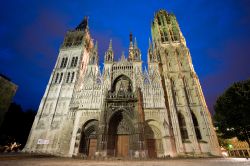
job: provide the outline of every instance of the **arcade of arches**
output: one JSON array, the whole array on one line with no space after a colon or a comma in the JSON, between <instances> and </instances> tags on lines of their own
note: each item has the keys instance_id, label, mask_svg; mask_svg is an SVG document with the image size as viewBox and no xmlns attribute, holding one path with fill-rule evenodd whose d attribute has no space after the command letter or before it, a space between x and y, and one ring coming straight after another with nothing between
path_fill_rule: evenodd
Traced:
<instances>
[{"instance_id":1,"label":"arcade of arches","mask_svg":"<svg viewBox=\"0 0 250 166\"><path fill-rule=\"evenodd\" d=\"M119 111L112 116L110 120L108 131L106 146L103 147L109 157L125 157L125 158L133 156L136 151L141 152L143 151L145 156L143 157L155 158L163 153L162 135L159 129L155 125L150 125L146 122L144 133L140 135L135 134L134 130L135 130L130 121L123 112ZM86 122L83 126L80 138L79 153L88 156L89 158L93 158L98 150L98 141L102 145L102 141L98 140L98 120L93 120L89 122ZM138 137L144 137L142 141L138 141Z\"/></svg>"}]
</instances>

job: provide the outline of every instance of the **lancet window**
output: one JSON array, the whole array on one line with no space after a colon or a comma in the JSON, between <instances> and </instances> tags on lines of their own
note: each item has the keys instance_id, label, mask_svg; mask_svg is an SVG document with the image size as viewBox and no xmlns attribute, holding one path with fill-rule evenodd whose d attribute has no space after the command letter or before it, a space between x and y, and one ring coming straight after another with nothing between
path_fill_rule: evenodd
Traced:
<instances>
[{"instance_id":1,"label":"lancet window","mask_svg":"<svg viewBox=\"0 0 250 166\"><path fill-rule=\"evenodd\" d=\"M179 125L180 130L182 139L184 141L188 139L188 135L187 128L184 116L183 117L182 113L178 113L178 117Z\"/></svg>"}]
</instances>

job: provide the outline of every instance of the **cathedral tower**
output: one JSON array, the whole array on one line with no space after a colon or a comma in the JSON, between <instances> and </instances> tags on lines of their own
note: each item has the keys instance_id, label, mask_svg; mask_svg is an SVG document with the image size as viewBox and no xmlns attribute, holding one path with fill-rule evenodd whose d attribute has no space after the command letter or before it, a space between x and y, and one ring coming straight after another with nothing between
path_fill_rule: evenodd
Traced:
<instances>
[{"instance_id":1,"label":"cathedral tower","mask_svg":"<svg viewBox=\"0 0 250 166\"><path fill-rule=\"evenodd\" d=\"M66 35L59 51L58 57L42 99L36 116L26 145L24 151L31 151L45 153L50 153L54 154L58 151L61 139L60 137L63 129L63 124L62 122L66 120L69 113L69 107L74 91L78 89L81 83L82 77L86 71L86 68L91 54L93 49L93 44L90 35L88 27L88 21L86 16L84 19L74 30L68 31Z\"/></svg>"},{"instance_id":2,"label":"cathedral tower","mask_svg":"<svg viewBox=\"0 0 250 166\"><path fill-rule=\"evenodd\" d=\"M207 107L198 77L194 70L189 50L186 45L186 43L175 16L166 12L165 10L160 10L155 15L152 25L152 29L153 46L150 46L149 55L151 55L149 65L155 58L158 63L159 61L159 69L161 76L164 89L165 98L170 120L176 148L176 155L182 155L192 152L195 154L201 154L205 151L214 155L220 155L220 153L217 138L212 123L211 117Z\"/></svg>"}]
</instances>

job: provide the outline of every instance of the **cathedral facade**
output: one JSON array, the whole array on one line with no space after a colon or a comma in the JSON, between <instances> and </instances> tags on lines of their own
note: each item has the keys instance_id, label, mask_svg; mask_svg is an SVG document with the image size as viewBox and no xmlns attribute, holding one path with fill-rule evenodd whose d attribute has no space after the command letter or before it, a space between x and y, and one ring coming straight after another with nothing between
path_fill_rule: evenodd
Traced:
<instances>
[{"instance_id":1,"label":"cathedral facade","mask_svg":"<svg viewBox=\"0 0 250 166\"><path fill-rule=\"evenodd\" d=\"M97 44L94 44L90 34L86 17L74 30L68 31L59 52L57 60L38 110L24 151L28 152L43 153L70 157L77 156L91 158L121 157L126 158L159 158L169 156L173 157L184 156L220 156L219 146L212 122L199 81L192 64L191 56L175 16L162 9L156 13L151 26L152 40L149 44L147 56L147 70L142 68L141 52L136 41L132 39L131 33L127 58L122 54L120 60L115 61L111 41L105 54L103 70L99 68L99 58Z\"/></svg>"}]
</instances>

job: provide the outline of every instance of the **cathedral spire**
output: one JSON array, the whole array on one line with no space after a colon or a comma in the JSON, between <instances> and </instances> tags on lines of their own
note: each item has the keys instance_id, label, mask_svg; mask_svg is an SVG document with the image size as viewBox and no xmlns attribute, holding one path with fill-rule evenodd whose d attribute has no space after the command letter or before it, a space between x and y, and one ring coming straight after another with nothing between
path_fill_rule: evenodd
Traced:
<instances>
[{"instance_id":1,"label":"cathedral spire","mask_svg":"<svg viewBox=\"0 0 250 166\"><path fill-rule=\"evenodd\" d=\"M89 17L85 16L81 23L74 29L79 30L84 30L88 29L88 18Z\"/></svg>"},{"instance_id":2,"label":"cathedral spire","mask_svg":"<svg viewBox=\"0 0 250 166\"><path fill-rule=\"evenodd\" d=\"M152 43L151 42L150 38L149 37L149 41L148 56L148 63L156 62L157 60L155 52L155 49Z\"/></svg>"},{"instance_id":3,"label":"cathedral spire","mask_svg":"<svg viewBox=\"0 0 250 166\"><path fill-rule=\"evenodd\" d=\"M122 52L121 59L121 61L126 61L125 55L123 50Z\"/></svg>"}]
</instances>

